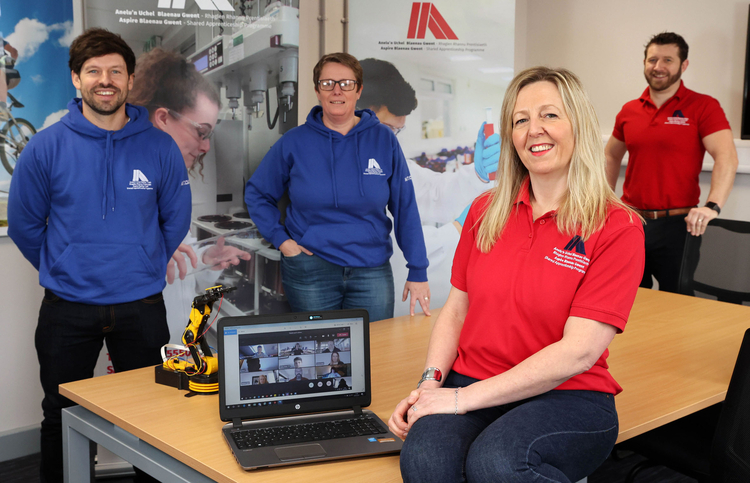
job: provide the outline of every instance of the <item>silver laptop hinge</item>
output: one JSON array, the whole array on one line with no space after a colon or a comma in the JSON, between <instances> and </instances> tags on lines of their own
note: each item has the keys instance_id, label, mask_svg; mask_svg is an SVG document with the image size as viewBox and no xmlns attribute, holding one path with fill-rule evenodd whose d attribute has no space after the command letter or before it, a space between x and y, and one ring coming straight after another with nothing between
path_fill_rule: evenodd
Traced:
<instances>
[{"instance_id":1,"label":"silver laptop hinge","mask_svg":"<svg viewBox=\"0 0 750 483\"><path fill-rule=\"evenodd\" d=\"M361 407L359 406L355 406L353 407L354 415L357 417L362 416L363 412Z\"/></svg>"},{"instance_id":2,"label":"silver laptop hinge","mask_svg":"<svg viewBox=\"0 0 750 483\"><path fill-rule=\"evenodd\" d=\"M232 421L233 428L238 429L238 428L242 428L242 419L240 418L233 418Z\"/></svg>"}]
</instances>

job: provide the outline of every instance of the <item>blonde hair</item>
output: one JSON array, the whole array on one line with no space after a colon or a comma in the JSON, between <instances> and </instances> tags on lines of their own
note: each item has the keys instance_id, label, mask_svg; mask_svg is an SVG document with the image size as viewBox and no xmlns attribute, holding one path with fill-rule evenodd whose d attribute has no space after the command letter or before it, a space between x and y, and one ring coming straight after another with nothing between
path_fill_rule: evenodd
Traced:
<instances>
[{"instance_id":1,"label":"blonde hair","mask_svg":"<svg viewBox=\"0 0 750 483\"><path fill-rule=\"evenodd\" d=\"M516 75L507 88L503 103L500 123L501 149L497 177L497 184L486 199L487 209L479 224L477 240L477 247L484 253L489 252L499 238L514 209L514 202L528 173L513 145L512 136L513 123L512 118L518 94L524 87L537 82L550 82L556 86L562 99L564 108L571 123L575 141L573 153L569 165L567 189L556 212L556 224L561 233L575 236L579 231L584 240L603 227L610 205L616 205L630 211L632 220L633 211L618 199L607 182L605 173L606 161L599 123L596 113L578 77L567 69L553 69L545 67L534 67L525 70Z\"/></svg>"}]
</instances>

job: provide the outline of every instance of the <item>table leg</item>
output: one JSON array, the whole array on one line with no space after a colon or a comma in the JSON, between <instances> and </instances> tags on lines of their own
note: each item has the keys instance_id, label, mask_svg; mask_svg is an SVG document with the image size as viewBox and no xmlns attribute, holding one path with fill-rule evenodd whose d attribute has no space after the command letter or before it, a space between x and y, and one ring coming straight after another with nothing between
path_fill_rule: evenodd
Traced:
<instances>
[{"instance_id":1,"label":"table leg","mask_svg":"<svg viewBox=\"0 0 750 483\"><path fill-rule=\"evenodd\" d=\"M64 411L62 416L63 426L63 444L64 478L65 483L89 481L91 477L90 456L90 440L69 425L70 416Z\"/></svg>"},{"instance_id":2,"label":"table leg","mask_svg":"<svg viewBox=\"0 0 750 483\"><path fill-rule=\"evenodd\" d=\"M89 452L89 441L93 441L164 483L210 483L214 481L190 467L90 411L80 406L75 406L62 410L65 483L90 481Z\"/></svg>"}]
</instances>

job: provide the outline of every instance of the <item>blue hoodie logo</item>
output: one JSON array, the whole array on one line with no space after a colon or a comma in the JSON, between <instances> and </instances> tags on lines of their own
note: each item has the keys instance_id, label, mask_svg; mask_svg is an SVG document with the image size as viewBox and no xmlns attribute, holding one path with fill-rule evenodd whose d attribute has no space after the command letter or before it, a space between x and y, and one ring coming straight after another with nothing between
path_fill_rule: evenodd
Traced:
<instances>
[{"instance_id":1,"label":"blue hoodie logo","mask_svg":"<svg viewBox=\"0 0 750 483\"><path fill-rule=\"evenodd\" d=\"M153 190L152 184L141 170L135 169L133 171L133 176L132 180L129 184L128 190Z\"/></svg>"},{"instance_id":2,"label":"blue hoodie logo","mask_svg":"<svg viewBox=\"0 0 750 483\"><path fill-rule=\"evenodd\" d=\"M374 158L370 158L368 162L368 167L363 174L368 175L374 175L385 176L385 174L377 162Z\"/></svg>"}]
</instances>

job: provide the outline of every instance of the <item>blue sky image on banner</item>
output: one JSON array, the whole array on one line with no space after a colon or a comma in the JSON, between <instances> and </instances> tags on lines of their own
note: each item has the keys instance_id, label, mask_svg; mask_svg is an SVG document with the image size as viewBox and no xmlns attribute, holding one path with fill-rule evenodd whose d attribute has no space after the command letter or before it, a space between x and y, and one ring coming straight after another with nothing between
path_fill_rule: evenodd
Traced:
<instances>
[{"instance_id":1,"label":"blue sky image on banner","mask_svg":"<svg viewBox=\"0 0 750 483\"><path fill-rule=\"evenodd\" d=\"M19 51L15 67L21 75L20 83L9 91L24 107L12 109L13 116L28 120L38 131L60 119L67 112L66 103L77 94L70 80L70 72L67 65L69 45L74 38L73 29L73 9L71 0L36 0L30 1L0 0L0 32L5 41ZM6 169L0 168L0 219L5 219L5 207L11 176Z\"/></svg>"}]
</instances>

